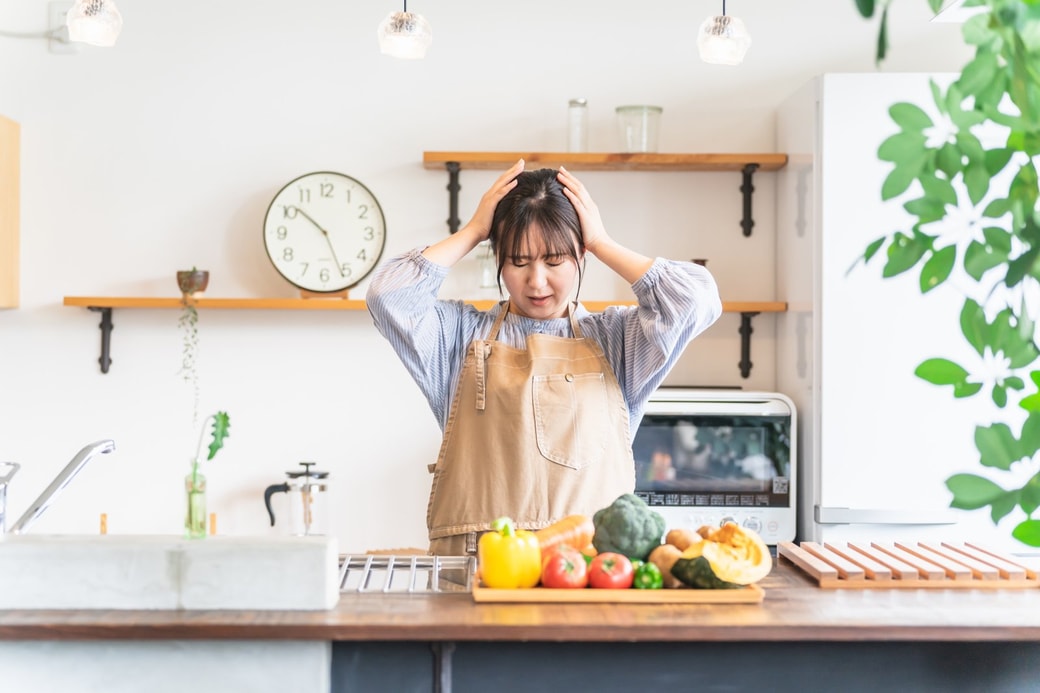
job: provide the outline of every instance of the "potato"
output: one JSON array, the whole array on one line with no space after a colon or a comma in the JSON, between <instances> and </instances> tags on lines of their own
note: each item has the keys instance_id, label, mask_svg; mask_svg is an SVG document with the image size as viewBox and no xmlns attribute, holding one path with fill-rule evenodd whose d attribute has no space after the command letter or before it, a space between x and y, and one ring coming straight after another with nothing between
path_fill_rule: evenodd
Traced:
<instances>
[{"instance_id":1,"label":"potato","mask_svg":"<svg viewBox=\"0 0 1040 693\"><path fill-rule=\"evenodd\" d=\"M682 551L689 547L692 544L700 541L702 537L694 531L687 529L672 529L665 535L665 543L675 546Z\"/></svg>"},{"instance_id":2,"label":"potato","mask_svg":"<svg viewBox=\"0 0 1040 693\"><path fill-rule=\"evenodd\" d=\"M662 574L664 588L674 588L682 586L682 582L672 575L671 569L675 563L682 555L682 551L674 545L669 543L666 543L659 546L652 551L648 557L648 561L656 565Z\"/></svg>"}]
</instances>

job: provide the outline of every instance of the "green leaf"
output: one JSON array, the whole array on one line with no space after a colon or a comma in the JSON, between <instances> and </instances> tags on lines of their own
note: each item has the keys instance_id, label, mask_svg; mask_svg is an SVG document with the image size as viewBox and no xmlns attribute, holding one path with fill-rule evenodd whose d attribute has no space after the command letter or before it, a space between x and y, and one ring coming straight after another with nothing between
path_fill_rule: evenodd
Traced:
<instances>
[{"instance_id":1,"label":"green leaf","mask_svg":"<svg viewBox=\"0 0 1040 693\"><path fill-rule=\"evenodd\" d=\"M993 401L995 405L1001 408L1005 407L1007 403L1007 389L999 385L994 385L991 395Z\"/></svg>"},{"instance_id":2,"label":"green leaf","mask_svg":"<svg viewBox=\"0 0 1040 693\"><path fill-rule=\"evenodd\" d=\"M871 18L873 15L875 7L875 0L855 0L856 7L864 18Z\"/></svg>"},{"instance_id":3,"label":"green leaf","mask_svg":"<svg viewBox=\"0 0 1040 693\"><path fill-rule=\"evenodd\" d=\"M1035 475L1022 487L1019 493L1019 504L1027 515L1031 515L1040 505L1040 475Z\"/></svg>"},{"instance_id":4,"label":"green leaf","mask_svg":"<svg viewBox=\"0 0 1040 693\"><path fill-rule=\"evenodd\" d=\"M938 177L934 175L922 175L920 178L922 188L927 196L938 200L945 204L952 205L956 205L958 201L957 193L951 182L947 179Z\"/></svg>"},{"instance_id":5,"label":"green leaf","mask_svg":"<svg viewBox=\"0 0 1040 693\"><path fill-rule=\"evenodd\" d=\"M1014 152L1010 149L1006 148L995 148L986 150L984 158L986 169L989 173L991 177L994 176L1006 167Z\"/></svg>"},{"instance_id":6,"label":"green leaf","mask_svg":"<svg viewBox=\"0 0 1040 693\"><path fill-rule=\"evenodd\" d=\"M994 500L990 503L991 509L991 520L996 525L1002 519L1014 510L1018 502L1018 498L1016 492L1009 492L1004 495Z\"/></svg>"},{"instance_id":7,"label":"green leaf","mask_svg":"<svg viewBox=\"0 0 1040 693\"><path fill-rule=\"evenodd\" d=\"M964 66L960 77L957 81L957 85L964 95L973 95L984 89L995 77L998 69L997 56L988 51L978 51L974 59Z\"/></svg>"},{"instance_id":8,"label":"green leaf","mask_svg":"<svg viewBox=\"0 0 1040 693\"><path fill-rule=\"evenodd\" d=\"M985 272L1007 261L1007 254L999 252L989 243L981 243L973 240L966 249L964 260L964 269L976 281L980 280Z\"/></svg>"},{"instance_id":9,"label":"green leaf","mask_svg":"<svg viewBox=\"0 0 1040 693\"><path fill-rule=\"evenodd\" d=\"M984 466L997 468L1008 471L1013 463L1020 460L1019 445L1007 424L1001 423L996 423L987 427L977 425L975 433L975 444L981 455L980 463Z\"/></svg>"},{"instance_id":10,"label":"green leaf","mask_svg":"<svg viewBox=\"0 0 1040 693\"><path fill-rule=\"evenodd\" d=\"M955 398L964 398L972 396L978 393L982 388L982 383L970 383L966 381L965 382L956 384L953 387L953 393Z\"/></svg>"},{"instance_id":11,"label":"green leaf","mask_svg":"<svg viewBox=\"0 0 1040 693\"><path fill-rule=\"evenodd\" d=\"M1004 489L995 483L983 477L972 474L963 473L953 475L946 480L946 486L952 492L954 497L951 503L951 507L966 510L973 510L985 507L1005 493Z\"/></svg>"},{"instance_id":12,"label":"green leaf","mask_svg":"<svg viewBox=\"0 0 1040 693\"><path fill-rule=\"evenodd\" d=\"M1040 448L1040 414L1031 413L1023 424L1021 435L1019 442L1019 452L1022 457L1032 458Z\"/></svg>"},{"instance_id":13,"label":"green leaf","mask_svg":"<svg viewBox=\"0 0 1040 693\"><path fill-rule=\"evenodd\" d=\"M1019 377L1015 376L1010 376L1004 379L1004 385L1008 388L1013 390L1020 391L1024 389L1025 387L1024 381Z\"/></svg>"},{"instance_id":14,"label":"green leaf","mask_svg":"<svg viewBox=\"0 0 1040 693\"><path fill-rule=\"evenodd\" d=\"M864 260L868 262L876 253L884 243L887 237L882 237L870 243L864 253Z\"/></svg>"},{"instance_id":15,"label":"green leaf","mask_svg":"<svg viewBox=\"0 0 1040 693\"><path fill-rule=\"evenodd\" d=\"M878 160L887 161L898 164L908 164L919 158L927 140L921 133L899 132L885 139L878 149Z\"/></svg>"},{"instance_id":16,"label":"green leaf","mask_svg":"<svg viewBox=\"0 0 1040 693\"><path fill-rule=\"evenodd\" d=\"M964 168L963 177L968 193L970 199L973 205L978 205L988 191L991 178L989 173L986 168L984 162L973 161Z\"/></svg>"},{"instance_id":17,"label":"green leaf","mask_svg":"<svg viewBox=\"0 0 1040 693\"><path fill-rule=\"evenodd\" d=\"M987 325L984 312L979 304L970 299L966 299L961 311L959 318L961 330L967 341L980 356L984 353L985 347L988 343L987 336Z\"/></svg>"},{"instance_id":18,"label":"green leaf","mask_svg":"<svg viewBox=\"0 0 1040 693\"><path fill-rule=\"evenodd\" d=\"M904 204L904 209L912 215L918 217L920 224L925 224L941 220L945 215L945 206L941 201L931 197L920 197L909 201Z\"/></svg>"},{"instance_id":19,"label":"green leaf","mask_svg":"<svg viewBox=\"0 0 1040 693\"><path fill-rule=\"evenodd\" d=\"M1011 211L1011 201L1007 198L999 198L991 201L984 210L982 216L988 218L994 219L999 218L1007 214ZM1010 250L1010 242L1007 249Z\"/></svg>"},{"instance_id":20,"label":"green leaf","mask_svg":"<svg viewBox=\"0 0 1040 693\"><path fill-rule=\"evenodd\" d=\"M922 294L931 290L943 283L950 276L956 260L956 246L951 245L934 252L931 258L922 265L920 280L920 289Z\"/></svg>"},{"instance_id":21,"label":"green leaf","mask_svg":"<svg viewBox=\"0 0 1040 693\"><path fill-rule=\"evenodd\" d=\"M1031 519L1022 522L1013 529L1012 536L1026 545L1040 547L1040 520L1035 520Z\"/></svg>"},{"instance_id":22,"label":"green leaf","mask_svg":"<svg viewBox=\"0 0 1040 693\"><path fill-rule=\"evenodd\" d=\"M880 64L885 58L887 54L888 41L887 30L887 18L888 8L886 4L882 12L877 40L876 55L876 64Z\"/></svg>"},{"instance_id":23,"label":"green leaf","mask_svg":"<svg viewBox=\"0 0 1040 693\"><path fill-rule=\"evenodd\" d=\"M934 126L934 123L930 116L920 107L912 103L904 102L893 104L889 109L889 114L893 120L904 131L908 134L911 131L920 131Z\"/></svg>"},{"instance_id":24,"label":"green leaf","mask_svg":"<svg viewBox=\"0 0 1040 693\"><path fill-rule=\"evenodd\" d=\"M955 143L947 142L942 145L939 149L936 156L936 168L941 171L950 179L954 178L961 170L966 160L962 155Z\"/></svg>"},{"instance_id":25,"label":"green leaf","mask_svg":"<svg viewBox=\"0 0 1040 693\"><path fill-rule=\"evenodd\" d=\"M882 186L882 200L888 200L894 198L906 191L912 183L921 173L930 158L931 154L928 150L920 152L913 158L896 165L886 178Z\"/></svg>"},{"instance_id":26,"label":"green leaf","mask_svg":"<svg viewBox=\"0 0 1040 693\"><path fill-rule=\"evenodd\" d=\"M917 233L912 237L897 232L893 237L892 241L887 250L887 261L882 273L882 277L889 278L913 268L930 248L931 238Z\"/></svg>"},{"instance_id":27,"label":"green leaf","mask_svg":"<svg viewBox=\"0 0 1040 693\"><path fill-rule=\"evenodd\" d=\"M223 446L225 438L229 437L229 431L230 423L228 414L223 411L219 411L212 416L213 421L212 428L212 439L208 448L209 452L207 460L212 460L218 452Z\"/></svg>"},{"instance_id":28,"label":"green leaf","mask_svg":"<svg viewBox=\"0 0 1040 693\"><path fill-rule=\"evenodd\" d=\"M951 385L965 381L969 375L968 371L956 363L947 359L939 358L932 358L924 361L915 369L914 374L918 377L934 385Z\"/></svg>"}]
</instances>

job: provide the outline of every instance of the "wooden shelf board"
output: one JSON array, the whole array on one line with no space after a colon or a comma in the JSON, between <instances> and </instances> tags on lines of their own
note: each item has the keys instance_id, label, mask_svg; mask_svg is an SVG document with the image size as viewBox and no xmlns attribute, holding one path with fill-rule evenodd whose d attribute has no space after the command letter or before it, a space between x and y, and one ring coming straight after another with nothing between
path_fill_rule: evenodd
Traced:
<instances>
[{"instance_id":1,"label":"wooden shelf board","mask_svg":"<svg viewBox=\"0 0 1040 693\"><path fill-rule=\"evenodd\" d=\"M784 153L583 153L557 152L468 152L424 151L423 164L426 169L443 170L447 162L457 162L462 169L497 170L507 168L522 157L529 167L557 167L561 164L572 170L671 171L740 171L748 164L758 164L758 171L774 171L783 168L789 159Z\"/></svg>"},{"instance_id":2,"label":"wooden shelf board","mask_svg":"<svg viewBox=\"0 0 1040 693\"><path fill-rule=\"evenodd\" d=\"M362 311L367 309L364 300L333 298L218 298L200 297L194 300L196 307L202 309L254 309L277 310L345 310ZM180 297L121 297L65 296L63 302L65 306L104 308L136 308L179 309L182 305ZM758 302L740 301L736 302L723 302L723 311L731 313L758 312L786 312L787 303L774 301ZM592 312L600 312L610 305L627 306L636 305L636 301L582 301L583 305ZM482 310L486 310L495 304L496 300L472 300L467 302Z\"/></svg>"}]
</instances>

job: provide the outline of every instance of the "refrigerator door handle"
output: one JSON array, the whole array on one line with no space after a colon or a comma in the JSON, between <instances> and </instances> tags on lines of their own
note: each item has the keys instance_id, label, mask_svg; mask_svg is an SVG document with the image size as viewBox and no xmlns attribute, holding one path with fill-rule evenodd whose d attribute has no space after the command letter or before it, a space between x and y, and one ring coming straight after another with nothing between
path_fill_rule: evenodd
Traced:
<instances>
[{"instance_id":1,"label":"refrigerator door handle","mask_svg":"<svg viewBox=\"0 0 1040 693\"><path fill-rule=\"evenodd\" d=\"M865 524L938 525L957 524L957 517L949 510L879 509L831 507L824 507L817 505L814 510L815 520L818 524Z\"/></svg>"}]
</instances>

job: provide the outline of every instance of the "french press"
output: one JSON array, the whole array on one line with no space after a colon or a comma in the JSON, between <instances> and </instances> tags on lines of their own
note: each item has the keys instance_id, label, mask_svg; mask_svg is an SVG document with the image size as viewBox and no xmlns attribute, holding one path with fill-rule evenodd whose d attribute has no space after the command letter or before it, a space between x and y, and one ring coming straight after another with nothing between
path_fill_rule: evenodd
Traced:
<instances>
[{"instance_id":1,"label":"french press","mask_svg":"<svg viewBox=\"0 0 1040 693\"><path fill-rule=\"evenodd\" d=\"M311 469L315 463L311 462L301 462L302 470L286 471L288 481L265 488L264 497L265 505L270 517L271 526L275 526L275 517L271 504L271 497L276 493L286 492L289 512L289 533L293 535L324 535L329 533L329 512L327 495L328 487L328 473Z\"/></svg>"}]
</instances>

